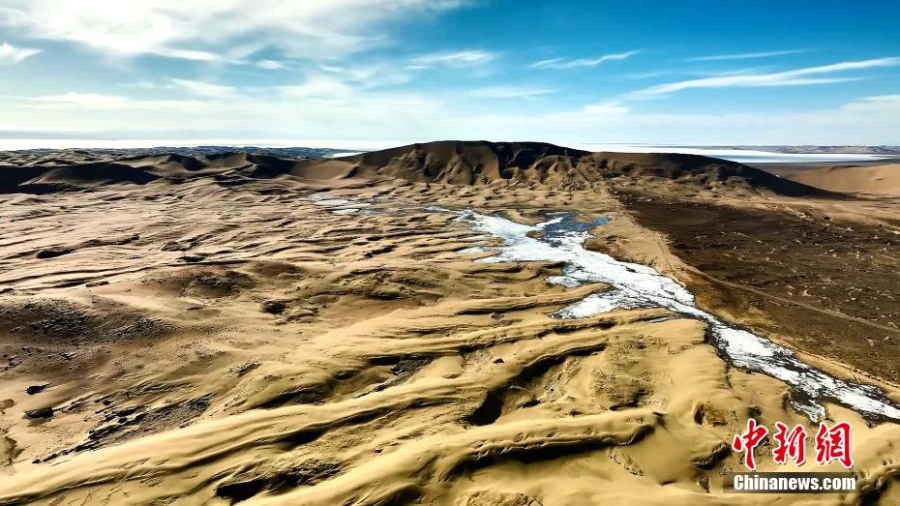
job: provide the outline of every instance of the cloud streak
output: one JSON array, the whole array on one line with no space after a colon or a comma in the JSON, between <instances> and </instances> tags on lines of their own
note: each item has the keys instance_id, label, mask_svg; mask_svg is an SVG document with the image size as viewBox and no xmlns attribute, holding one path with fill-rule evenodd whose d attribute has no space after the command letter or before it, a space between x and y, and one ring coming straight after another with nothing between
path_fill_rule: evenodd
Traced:
<instances>
[{"instance_id":1,"label":"cloud streak","mask_svg":"<svg viewBox=\"0 0 900 506\"><path fill-rule=\"evenodd\" d=\"M0 44L0 65L8 65L20 63L24 60L41 52L39 49L25 48L17 47L4 42L3 44Z\"/></svg>"},{"instance_id":2,"label":"cloud streak","mask_svg":"<svg viewBox=\"0 0 900 506\"><path fill-rule=\"evenodd\" d=\"M555 93L555 89L512 86L494 86L476 89L468 93L468 95L477 98L500 99L528 99Z\"/></svg>"},{"instance_id":3,"label":"cloud streak","mask_svg":"<svg viewBox=\"0 0 900 506\"><path fill-rule=\"evenodd\" d=\"M896 94L894 95L885 95L865 97L859 101L865 102L884 103L896 104L900 105L900 94Z\"/></svg>"},{"instance_id":4,"label":"cloud streak","mask_svg":"<svg viewBox=\"0 0 900 506\"><path fill-rule=\"evenodd\" d=\"M232 96L236 90L234 87L198 81L172 78L170 82L175 87L187 93L206 98L224 98Z\"/></svg>"},{"instance_id":5,"label":"cloud streak","mask_svg":"<svg viewBox=\"0 0 900 506\"><path fill-rule=\"evenodd\" d=\"M530 68L547 69L569 69L591 67L595 67L607 61L619 61L627 59L639 53L639 49L626 52L605 55L595 58L586 58L576 59L556 58L539 61L534 63L529 66Z\"/></svg>"},{"instance_id":6,"label":"cloud streak","mask_svg":"<svg viewBox=\"0 0 900 506\"><path fill-rule=\"evenodd\" d=\"M597 104L586 105L583 109L583 112L592 115L622 115L630 113L630 108L617 101L613 101Z\"/></svg>"},{"instance_id":7,"label":"cloud streak","mask_svg":"<svg viewBox=\"0 0 900 506\"><path fill-rule=\"evenodd\" d=\"M482 66L492 62L499 58L499 54L479 49L477 50L468 50L452 52L442 52L419 55L410 59L410 65L407 67L416 70L420 70L435 67L443 67L455 69L468 68Z\"/></svg>"},{"instance_id":8,"label":"cloud streak","mask_svg":"<svg viewBox=\"0 0 900 506\"><path fill-rule=\"evenodd\" d=\"M277 70L284 69L285 65L280 61L264 59L264 60L257 61L254 65L258 68L266 70Z\"/></svg>"},{"instance_id":9,"label":"cloud streak","mask_svg":"<svg viewBox=\"0 0 900 506\"><path fill-rule=\"evenodd\" d=\"M661 84L628 94L627 98L638 99L662 96L684 90L702 88L756 87L803 86L845 82L862 79L858 77L818 77L830 74L860 70L900 66L900 57L883 58L851 62L844 62L828 65L804 68L781 72L728 74L711 77Z\"/></svg>"},{"instance_id":10,"label":"cloud streak","mask_svg":"<svg viewBox=\"0 0 900 506\"><path fill-rule=\"evenodd\" d=\"M27 106L32 108L47 109L79 109L89 111L101 111L105 110L114 111L130 109L135 110L147 110L156 111L165 109L182 111L204 105L202 102L194 101L161 100L145 101L138 101L125 96L70 92L62 94L32 97L24 99L30 102Z\"/></svg>"},{"instance_id":11,"label":"cloud streak","mask_svg":"<svg viewBox=\"0 0 900 506\"><path fill-rule=\"evenodd\" d=\"M799 49L801 50L789 50L762 52L755 52L719 55L706 56L690 58L686 61L700 62L709 61L720 61L739 60L765 58L788 55L807 52L807 50Z\"/></svg>"}]
</instances>

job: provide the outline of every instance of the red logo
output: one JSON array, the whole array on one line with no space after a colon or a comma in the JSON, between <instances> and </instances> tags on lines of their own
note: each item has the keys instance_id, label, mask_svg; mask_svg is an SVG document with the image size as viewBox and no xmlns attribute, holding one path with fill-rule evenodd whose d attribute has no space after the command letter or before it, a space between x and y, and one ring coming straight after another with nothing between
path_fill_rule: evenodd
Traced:
<instances>
[{"instance_id":1,"label":"red logo","mask_svg":"<svg viewBox=\"0 0 900 506\"><path fill-rule=\"evenodd\" d=\"M850 447L851 435L851 426L846 422L835 423L829 430L825 423L821 424L815 438L816 452L816 461L821 464L826 464L833 461L839 461L845 468L850 469L853 464Z\"/></svg>"},{"instance_id":2,"label":"red logo","mask_svg":"<svg viewBox=\"0 0 900 506\"><path fill-rule=\"evenodd\" d=\"M853 465L851 450L851 425L846 422L839 422L829 428L825 423L821 423L815 437L815 459L818 464L824 465L836 461L849 470ZM790 458L800 467L806 462L806 447L808 435L806 430L801 424L789 429L784 423L776 422L774 436L775 446L772 451L774 463L785 465ZM732 449L737 452L745 453L744 464L750 471L755 471L757 467L753 451L769 435L769 430L754 419L748 419L746 432L735 436L732 443Z\"/></svg>"},{"instance_id":3,"label":"red logo","mask_svg":"<svg viewBox=\"0 0 900 506\"><path fill-rule=\"evenodd\" d=\"M732 445L733 450L739 452L747 452L744 461L747 468L754 471L756 467L753 451L768 433L768 429L757 424L756 420L751 418L747 423L747 430L744 434L735 436Z\"/></svg>"},{"instance_id":4,"label":"red logo","mask_svg":"<svg viewBox=\"0 0 900 506\"><path fill-rule=\"evenodd\" d=\"M807 434L805 428L800 425L796 425L789 433L787 426L779 421L775 425L777 430L774 436L777 445L773 452L774 461L778 464L786 464L787 458L791 458L798 466L804 465L806 458L806 444Z\"/></svg>"}]
</instances>

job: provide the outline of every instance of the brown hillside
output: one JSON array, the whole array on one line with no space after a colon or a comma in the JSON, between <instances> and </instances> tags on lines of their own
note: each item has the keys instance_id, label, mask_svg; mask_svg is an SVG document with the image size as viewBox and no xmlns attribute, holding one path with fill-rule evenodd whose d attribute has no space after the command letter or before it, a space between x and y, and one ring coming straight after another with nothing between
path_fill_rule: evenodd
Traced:
<instances>
[{"instance_id":1,"label":"brown hillside","mask_svg":"<svg viewBox=\"0 0 900 506\"><path fill-rule=\"evenodd\" d=\"M206 156L187 156L174 154L124 158L118 160L83 163L18 166L0 166L0 193L20 192L25 193L43 193L90 188L112 184L146 184L161 180L179 182L205 177L232 179L236 177L267 179L287 175L302 161L277 157L237 152Z\"/></svg>"},{"instance_id":2,"label":"brown hillside","mask_svg":"<svg viewBox=\"0 0 900 506\"><path fill-rule=\"evenodd\" d=\"M415 182L433 182L457 185L488 185L547 186L570 190L584 190L602 183L615 191L692 194L707 192L714 194L750 192L797 196L830 194L825 191L792 181L737 163L695 155L663 154L592 153L550 144L533 142L440 141L411 145L335 159L301 160L237 152L203 156L191 156L172 154L125 158L113 161L35 166L0 166L0 192L42 193L71 189L80 189L116 183L145 184L164 179L175 183L201 177L224 178L231 182L241 178L266 179L289 176L310 180L327 180L357 177L378 177L402 179Z\"/></svg>"},{"instance_id":3,"label":"brown hillside","mask_svg":"<svg viewBox=\"0 0 900 506\"><path fill-rule=\"evenodd\" d=\"M438 182L463 185L491 184L500 181L533 185L538 184L581 190L603 181L648 187L640 183L658 180L677 182L687 190L702 190L718 186L793 196L824 195L828 192L774 176L764 171L733 162L696 155L647 153L637 154L601 152L592 153L544 143L493 143L485 141L441 141L423 144L416 144L342 158L346 170L354 169L358 174L373 174L419 182ZM304 168L305 174L312 174L317 166L336 163L331 161L310 161Z\"/></svg>"}]
</instances>

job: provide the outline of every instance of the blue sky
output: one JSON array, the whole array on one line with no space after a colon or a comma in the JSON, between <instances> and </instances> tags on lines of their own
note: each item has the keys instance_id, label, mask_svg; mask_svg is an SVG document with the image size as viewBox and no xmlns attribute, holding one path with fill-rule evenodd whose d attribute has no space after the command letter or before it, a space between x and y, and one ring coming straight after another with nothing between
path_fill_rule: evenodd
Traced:
<instances>
[{"instance_id":1,"label":"blue sky","mask_svg":"<svg viewBox=\"0 0 900 506\"><path fill-rule=\"evenodd\" d=\"M801 1L708 1L366 0L141 0L0 0L0 137L291 140L310 144L362 147L441 139L540 140L560 143L777 144L900 144L900 44L892 2Z\"/></svg>"}]
</instances>

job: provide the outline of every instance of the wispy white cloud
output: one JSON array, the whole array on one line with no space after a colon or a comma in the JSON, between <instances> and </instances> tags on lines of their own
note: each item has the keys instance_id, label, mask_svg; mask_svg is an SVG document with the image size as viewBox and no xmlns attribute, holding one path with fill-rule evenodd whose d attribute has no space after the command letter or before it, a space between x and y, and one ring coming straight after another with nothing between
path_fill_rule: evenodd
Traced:
<instances>
[{"instance_id":1,"label":"wispy white cloud","mask_svg":"<svg viewBox=\"0 0 900 506\"><path fill-rule=\"evenodd\" d=\"M299 108L306 112L300 115L305 118L314 113L320 115L317 119L321 124L342 124L363 119L368 123L390 123L390 118L397 116L397 110L415 110L417 114L433 110L442 102L434 96L427 97L417 93L398 91L388 87L373 86L373 82L362 78L363 69L355 69L361 73L347 72L339 72L332 67L333 73L310 73L300 84L277 87L271 100L275 103L281 103L278 107L293 110ZM248 110L253 101L247 103ZM269 95L264 93L257 96Z\"/></svg>"},{"instance_id":2,"label":"wispy white cloud","mask_svg":"<svg viewBox=\"0 0 900 506\"><path fill-rule=\"evenodd\" d=\"M31 97L22 99L28 101L27 106L34 108L59 109L108 110L141 109L147 110L176 109L181 110L202 105L202 102L190 101L157 100L147 101L138 101L125 96L88 93L69 92L62 94Z\"/></svg>"},{"instance_id":3,"label":"wispy white cloud","mask_svg":"<svg viewBox=\"0 0 900 506\"><path fill-rule=\"evenodd\" d=\"M154 52L160 56L171 58L188 60L202 62L209 62L218 61L224 58L220 55L212 52L206 51L171 48L160 48Z\"/></svg>"},{"instance_id":4,"label":"wispy white cloud","mask_svg":"<svg viewBox=\"0 0 900 506\"><path fill-rule=\"evenodd\" d=\"M355 93L354 89L342 80L332 76L326 75L315 75L307 78L303 83L289 86L282 86L278 88L281 96L292 99L302 99L335 100L345 101L353 97Z\"/></svg>"},{"instance_id":5,"label":"wispy white cloud","mask_svg":"<svg viewBox=\"0 0 900 506\"><path fill-rule=\"evenodd\" d=\"M649 79L666 75L669 75L673 73L672 71L649 71L645 72L632 73L625 75L626 78L631 79Z\"/></svg>"},{"instance_id":6,"label":"wispy white cloud","mask_svg":"<svg viewBox=\"0 0 900 506\"><path fill-rule=\"evenodd\" d=\"M253 65L261 69L268 70L278 70L286 68L282 62L274 60L265 59L258 61Z\"/></svg>"},{"instance_id":7,"label":"wispy white cloud","mask_svg":"<svg viewBox=\"0 0 900 506\"><path fill-rule=\"evenodd\" d=\"M395 65L387 63L371 63L373 64L344 66L334 65L323 65L319 67L320 71L342 82L352 83L356 87L363 89L376 88L401 85L410 82L412 78L408 73L398 70Z\"/></svg>"},{"instance_id":8,"label":"wispy white cloud","mask_svg":"<svg viewBox=\"0 0 900 506\"><path fill-rule=\"evenodd\" d=\"M501 99L525 99L538 97L555 93L556 90L547 88L538 88L519 86L490 86L476 89L469 92L467 95L478 98Z\"/></svg>"},{"instance_id":9,"label":"wispy white cloud","mask_svg":"<svg viewBox=\"0 0 900 506\"><path fill-rule=\"evenodd\" d=\"M873 117L877 117L887 114L894 114L900 119L900 94L895 95L885 95L864 97L849 103L842 106L841 111L847 114L868 114Z\"/></svg>"},{"instance_id":10,"label":"wispy white cloud","mask_svg":"<svg viewBox=\"0 0 900 506\"><path fill-rule=\"evenodd\" d=\"M693 61L697 62L704 61L718 61L739 60L765 58L788 55L808 52L804 49L799 49L795 50L787 50L763 52L757 52L717 55L690 58L686 61Z\"/></svg>"},{"instance_id":11,"label":"wispy white cloud","mask_svg":"<svg viewBox=\"0 0 900 506\"><path fill-rule=\"evenodd\" d=\"M122 87L146 90L166 90L170 91L174 90L205 98L215 99L234 98L237 88L230 86L200 81L175 78L170 78L163 81L155 81L148 79L142 79L136 82L120 84Z\"/></svg>"},{"instance_id":12,"label":"wispy white cloud","mask_svg":"<svg viewBox=\"0 0 900 506\"><path fill-rule=\"evenodd\" d=\"M0 26L17 32L26 37L74 43L117 57L131 57L149 54L190 60L209 61L221 59L228 61L244 58L264 48L276 48L288 55L318 59L352 54L390 41L385 28L389 22L407 19L411 16L440 12L466 5L466 0L348 0L285 2L281 0L152 0L130 1L102 0L5 0L0 11Z\"/></svg>"},{"instance_id":13,"label":"wispy white cloud","mask_svg":"<svg viewBox=\"0 0 900 506\"><path fill-rule=\"evenodd\" d=\"M129 103L129 99L125 96L84 93L68 92L64 94L41 96L35 97L31 99L38 104L65 106L74 106L95 109L108 109L123 108Z\"/></svg>"},{"instance_id":14,"label":"wispy white cloud","mask_svg":"<svg viewBox=\"0 0 900 506\"><path fill-rule=\"evenodd\" d=\"M439 52L420 55L410 59L408 68L415 70L425 69L440 66L456 69L482 66L492 62L499 58L499 54L493 52L477 49L452 52Z\"/></svg>"},{"instance_id":15,"label":"wispy white cloud","mask_svg":"<svg viewBox=\"0 0 900 506\"><path fill-rule=\"evenodd\" d=\"M38 49L17 47L4 42L3 44L0 44L0 65L9 65L18 63L41 52L42 51Z\"/></svg>"},{"instance_id":16,"label":"wispy white cloud","mask_svg":"<svg viewBox=\"0 0 900 506\"><path fill-rule=\"evenodd\" d=\"M628 98L647 98L665 95L688 89L699 88L756 87L801 86L846 82L862 79L858 77L811 77L858 70L865 70L877 68L891 67L900 65L900 56L842 63L777 72L767 73L747 73L729 74L662 84L637 91L627 95Z\"/></svg>"},{"instance_id":17,"label":"wispy white cloud","mask_svg":"<svg viewBox=\"0 0 900 506\"><path fill-rule=\"evenodd\" d=\"M862 102L879 103L885 103L900 104L900 94L895 94L893 95L885 95L865 97L859 100Z\"/></svg>"},{"instance_id":18,"label":"wispy white cloud","mask_svg":"<svg viewBox=\"0 0 900 506\"><path fill-rule=\"evenodd\" d=\"M630 108L617 101L612 101L603 103L587 105L582 109L584 113L595 115L622 115L630 113Z\"/></svg>"},{"instance_id":19,"label":"wispy white cloud","mask_svg":"<svg viewBox=\"0 0 900 506\"><path fill-rule=\"evenodd\" d=\"M532 68L561 69L567 69L587 67L594 67L608 61L613 61L624 60L639 53L639 49L626 52L606 55L595 58L587 58L575 59L557 58L542 60L534 63L529 66Z\"/></svg>"},{"instance_id":20,"label":"wispy white cloud","mask_svg":"<svg viewBox=\"0 0 900 506\"><path fill-rule=\"evenodd\" d=\"M804 111L757 110L752 112L660 114L610 102L544 113L524 109L479 111L467 108L458 95L436 96L420 93L397 93L356 89L331 76L334 81L304 82L302 88L261 93L240 93L224 107L216 100L148 101L76 93L19 100L0 100L0 131L36 131L61 130L83 132L136 132L144 138L171 139L174 132L195 131L201 140L205 132L227 132L227 138L307 139L303 143L316 144L315 139L329 139L335 147L350 139L374 145L399 144L443 138L538 139L565 145L602 141L607 142L703 144L897 144L896 132L900 132L900 97L892 95L864 96L848 103ZM41 109L23 113L22 106ZM191 114L174 114L186 110Z\"/></svg>"},{"instance_id":21,"label":"wispy white cloud","mask_svg":"<svg viewBox=\"0 0 900 506\"><path fill-rule=\"evenodd\" d=\"M146 90L159 89L167 87L149 79L142 79L138 81L131 83L120 84L120 86L131 88L143 89Z\"/></svg>"},{"instance_id":22,"label":"wispy white cloud","mask_svg":"<svg viewBox=\"0 0 900 506\"><path fill-rule=\"evenodd\" d=\"M223 98L231 96L236 92L235 87L199 81L180 79L173 78L169 80L175 87L193 95L209 98Z\"/></svg>"}]
</instances>

